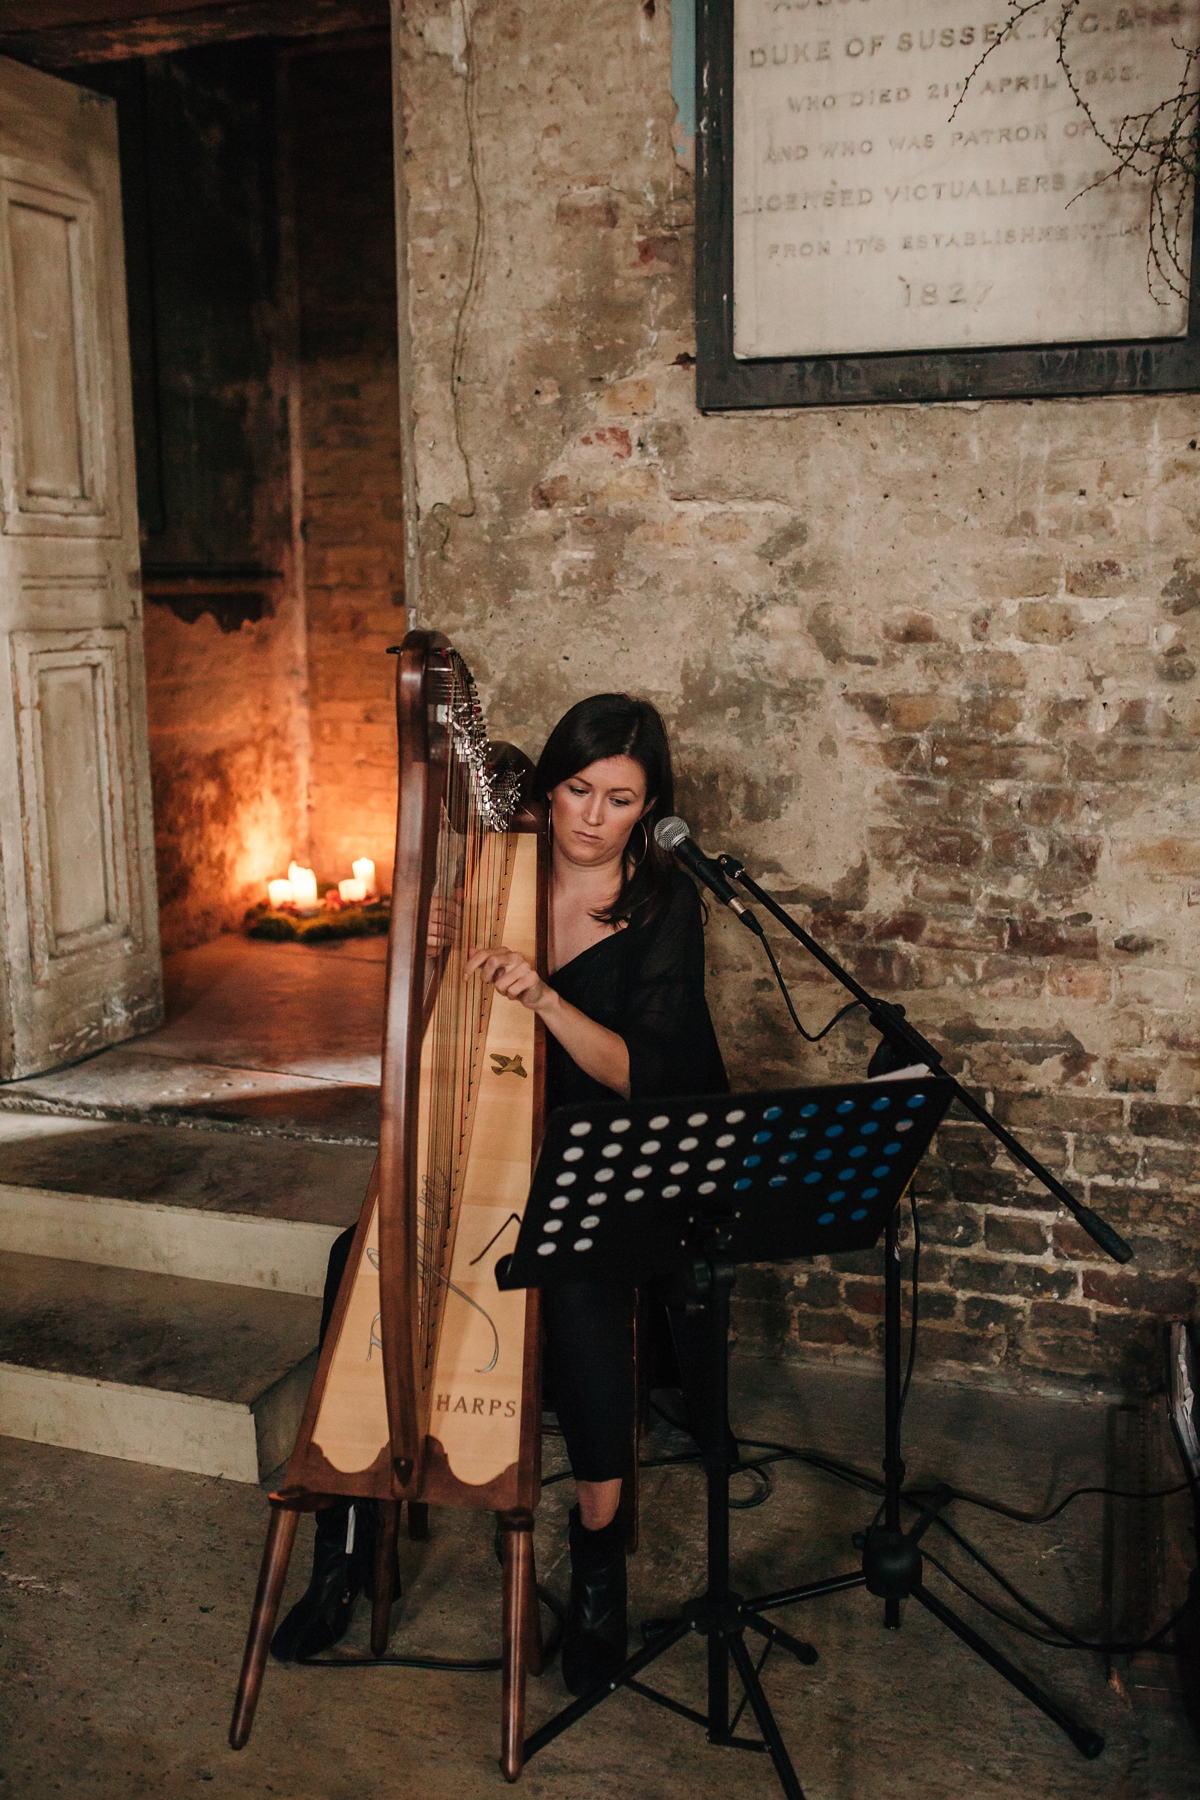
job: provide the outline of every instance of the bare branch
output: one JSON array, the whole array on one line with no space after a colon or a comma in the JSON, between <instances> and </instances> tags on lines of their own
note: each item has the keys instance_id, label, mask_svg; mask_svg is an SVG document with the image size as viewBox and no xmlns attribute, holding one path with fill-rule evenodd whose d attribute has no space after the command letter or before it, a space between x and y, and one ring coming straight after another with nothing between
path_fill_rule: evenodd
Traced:
<instances>
[{"instance_id":1,"label":"bare branch","mask_svg":"<svg viewBox=\"0 0 1200 1800\"><path fill-rule=\"evenodd\" d=\"M1147 275L1148 290L1162 305L1161 290L1186 300L1190 290L1190 234L1186 228L1195 191L1200 133L1200 47L1190 48L1173 40L1173 46L1185 60L1176 90L1144 113L1127 114L1107 131L1098 120L1071 63L1067 33L1082 0L1062 0L1055 31L1056 57L1070 91L1098 140L1113 160L1113 168L1082 189L1068 204L1093 189L1125 176L1149 184ZM1014 35L1022 22L1047 4L1047 0L1010 0L1010 16L969 72L948 119L953 120L977 74L994 52Z\"/></svg>"}]
</instances>

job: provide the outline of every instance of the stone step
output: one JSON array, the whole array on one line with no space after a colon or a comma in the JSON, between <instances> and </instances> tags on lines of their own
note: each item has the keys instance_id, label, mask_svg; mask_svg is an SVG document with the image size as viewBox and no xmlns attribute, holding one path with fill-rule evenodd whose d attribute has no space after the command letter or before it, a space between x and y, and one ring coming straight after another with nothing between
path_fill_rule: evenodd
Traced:
<instances>
[{"instance_id":1,"label":"stone step","mask_svg":"<svg viewBox=\"0 0 1200 1800\"><path fill-rule=\"evenodd\" d=\"M0 1184L0 1251L30 1253L49 1258L321 1298L329 1249L341 1228L290 1220L280 1220L84 1195L72 1195Z\"/></svg>"},{"instance_id":2,"label":"stone step","mask_svg":"<svg viewBox=\"0 0 1200 1800\"><path fill-rule=\"evenodd\" d=\"M374 1147L218 1133L174 1127L0 1112L0 1183L112 1198L342 1226L356 1220L375 1159Z\"/></svg>"},{"instance_id":3,"label":"stone step","mask_svg":"<svg viewBox=\"0 0 1200 1800\"><path fill-rule=\"evenodd\" d=\"M258 1139L238 1140L222 1134L47 1117L0 1115L0 1249L319 1297L329 1246L340 1229L356 1221L375 1154L369 1147Z\"/></svg>"},{"instance_id":4,"label":"stone step","mask_svg":"<svg viewBox=\"0 0 1200 1800\"><path fill-rule=\"evenodd\" d=\"M294 1073L248 1069L216 1063L192 1063L120 1045L76 1066L0 1085L0 1112L139 1123L335 1143L376 1145L379 1132L379 1087L368 1083L346 1083Z\"/></svg>"},{"instance_id":5,"label":"stone step","mask_svg":"<svg viewBox=\"0 0 1200 1800\"><path fill-rule=\"evenodd\" d=\"M0 1434L244 1482L257 1482L279 1466L291 1449L315 1365L320 1302L297 1295L9 1251L0 1253L0 1287L6 1297L0 1321Z\"/></svg>"}]
</instances>

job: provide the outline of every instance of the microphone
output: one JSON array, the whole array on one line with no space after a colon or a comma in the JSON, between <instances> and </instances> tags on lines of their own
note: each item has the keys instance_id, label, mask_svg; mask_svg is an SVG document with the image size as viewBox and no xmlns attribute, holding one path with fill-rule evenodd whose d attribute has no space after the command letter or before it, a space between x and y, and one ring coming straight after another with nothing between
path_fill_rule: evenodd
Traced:
<instances>
[{"instance_id":1,"label":"microphone","mask_svg":"<svg viewBox=\"0 0 1200 1800\"><path fill-rule=\"evenodd\" d=\"M679 862L701 881L718 900L736 914L744 925L761 938L764 934L760 922L739 897L717 864L707 857L690 835L686 822L678 816L672 816L659 822L654 831L656 842L665 853L674 855Z\"/></svg>"}]
</instances>

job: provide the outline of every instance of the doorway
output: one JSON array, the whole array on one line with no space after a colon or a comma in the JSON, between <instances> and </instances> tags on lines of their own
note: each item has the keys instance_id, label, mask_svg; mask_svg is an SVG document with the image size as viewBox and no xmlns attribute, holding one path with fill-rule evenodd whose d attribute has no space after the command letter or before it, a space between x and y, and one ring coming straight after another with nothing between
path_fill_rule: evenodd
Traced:
<instances>
[{"instance_id":1,"label":"doorway","mask_svg":"<svg viewBox=\"0 0 1200 1800\"><path fill-rule=\"evenodd\" d=\"M149 734L162 950L169 954L231 932L294 858L316 870L321 888L349 875L354 858L370 856L387 891L395 816L395 732L387 649L404 631L390 45L386 5L353 5L350 28L305 35L311 6L271 8L272 36L224 40L216 7L206 41L162 49L173 15L143 21L136 56L85 25L41 33L40 66L118 103L145 625Z\"/></svg>"}]
</instances>

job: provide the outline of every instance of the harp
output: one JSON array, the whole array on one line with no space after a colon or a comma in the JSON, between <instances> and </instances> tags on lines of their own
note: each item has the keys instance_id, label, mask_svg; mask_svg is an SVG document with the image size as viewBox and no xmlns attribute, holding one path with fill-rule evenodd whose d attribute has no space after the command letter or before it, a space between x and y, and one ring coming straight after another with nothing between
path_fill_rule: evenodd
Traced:
<instances>
[{"instance_id":1,"label":"harp","mask_svg":"<svg viewBox=\"0 0 1200 1800\"><path fill-rule=\"evenodd\" d=\"M543 1049L536 1016L462 974L471 950L505 944L545 968L547 853L539 815L529 802L529 760L488 740L473 681L462 659L438 633L411 632L398 652L399 797L385 1014L380 1149L284 1483L271 1498L271 1516L229 1741L239 1749L249 1736L299 1516L334 1495L376 1499L381 1515L370 1640L376 1657L387 1648L400 1505L410 1502L410 1531L428 1502L494 1510L500 1525L504 1590L502 1768L508 1780L520 1773L525 1669L541 1667L531 1530L540 1481L539 1324L535 1291L497 1289L494 1264L514 1242L543 1122Z\"/></svg>"}]
</instances>

